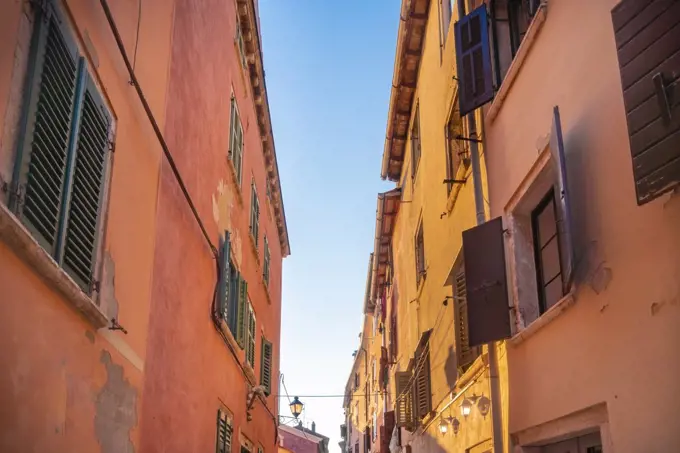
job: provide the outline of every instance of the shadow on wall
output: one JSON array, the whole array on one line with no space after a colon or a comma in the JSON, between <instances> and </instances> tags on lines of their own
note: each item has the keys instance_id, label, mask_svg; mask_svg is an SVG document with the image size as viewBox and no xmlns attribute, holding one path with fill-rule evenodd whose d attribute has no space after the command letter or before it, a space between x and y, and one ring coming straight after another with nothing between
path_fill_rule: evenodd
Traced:
<instances>
[{"instance_id":1,"label":"shadow on wall","mask_svg":"<svg viewBox=\"0 0 680 453\"><path fill-rule=\"evenodd\" d=\"M449 345L446 360L444 365L444 369L446 377L447 382L449 389L454 389L458 378L457 360L456 353L453 346Z\"/></svg>"}]
</instances>

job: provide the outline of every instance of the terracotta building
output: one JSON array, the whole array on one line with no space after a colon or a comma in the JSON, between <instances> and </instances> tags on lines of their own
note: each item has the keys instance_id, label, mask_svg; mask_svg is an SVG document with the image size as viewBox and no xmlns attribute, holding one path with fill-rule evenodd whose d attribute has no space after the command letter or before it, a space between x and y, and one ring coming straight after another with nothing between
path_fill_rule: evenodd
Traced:
<instances>
[{"instance_id":1,"label":"terracotta building","mask_svg":"<svg viewBox=\"0 0 680 453\"><path fill-rule=\"evenodd\" d=\"M10 452L46 450L114 452L228 450L274 452L276 448L276 394L278 390L282 260L289 248L267 99L255 2L239 0L218 5L150 0L141 4L74 0L10 1L2 3L0 18L0 306L3 332L0 336L0 422L0 450Z\"/></svg>"},{"instance_id":2,"label":"terracotta building","mask_svg":"<svg viewBox=\"0 0 680 453\"><path fill-rule=\"evenodd\" d=\"M294 427L283 425L279 426L279 452L306 453L329 453L329 438L317 432L315 423L312 421L311 429L305 427L300 424Z\"/></svg>"}]
</instances>

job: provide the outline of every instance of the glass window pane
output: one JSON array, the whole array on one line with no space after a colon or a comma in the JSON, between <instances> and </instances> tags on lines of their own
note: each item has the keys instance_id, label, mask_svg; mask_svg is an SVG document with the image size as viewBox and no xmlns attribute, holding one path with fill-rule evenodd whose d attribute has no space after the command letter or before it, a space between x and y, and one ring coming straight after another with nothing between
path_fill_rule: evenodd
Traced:
<instances>
[{"instance_id":1,"label":"glass window pane","mask_svg":"<svg viewBox=\"0 0 680 453\"><path fill-rule=\"evenodd\" d=\"M558 277L545 287L544 295L545 297L545 306L546 310L553 306L556 303L563 297L562 286L562 282L561 277Z\"/></svg>"},{"instance_id":2,"label":"glass window pane","mask_svg":"<svg viewBox=\"0 0 680 453\"><path fill-rule=\"evenodd\" d=\"M541 246L545 245L556 233L556 224L554 204L554 197L547 206L537 216L536 222L537 222L539 242Z\"/></svg>"},{"instance_id":3,"label":"glass window pane","mask_svg":"<svg viewBox=\"0 0 680 453\"><path fill-rule=\"evenodd\" d=\"M548 282L561 272L559 256L559 249L557 237L555 237L546 244L541 252L541 265L543 280L544 283Z\"/></svg>"}]
</instances>

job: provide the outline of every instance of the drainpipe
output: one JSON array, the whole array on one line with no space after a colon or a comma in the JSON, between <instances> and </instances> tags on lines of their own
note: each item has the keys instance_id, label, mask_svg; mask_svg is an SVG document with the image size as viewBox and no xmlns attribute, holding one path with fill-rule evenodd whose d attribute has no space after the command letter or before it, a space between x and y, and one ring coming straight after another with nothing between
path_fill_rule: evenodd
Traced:
<instances>
[{"instance_id":1,"label":"drainpipe","mask_svg":"<svg viewBox=\"0 0 680 453\"><path fill-rule=\"evenodd\" d=\"M493 451L497 453L503 453L503 437L500 392L496 347L495 342L487 343L488 353L491 409L492 421L493 445ZM470 135L470 155L471 163L477 226L486 222L486 216L484 206L483 189L482 184L477 131L475 112L467 114L468 128ZM471 0L458 1L459 17L464 17L466 13L466 8L465 4Z\"/></svg>"}]
</instances>

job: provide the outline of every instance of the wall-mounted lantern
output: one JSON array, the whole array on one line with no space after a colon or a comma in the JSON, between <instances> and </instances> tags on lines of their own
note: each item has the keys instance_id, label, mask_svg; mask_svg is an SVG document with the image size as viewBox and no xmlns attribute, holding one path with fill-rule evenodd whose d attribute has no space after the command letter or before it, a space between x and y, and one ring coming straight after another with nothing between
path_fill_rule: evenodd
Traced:
<instances>
[{"instance_id":1,"label":"wall-mounted lantern","mask_svg":"<svg viewBox=\"0 0 680 453\"><path fill-rule=\"evenodd\" d=\"M297 419L301 413L303 409L303 404L296 395L291 403L290 402L290 407L292 415Z\"/></svg>"}]
</instances>

